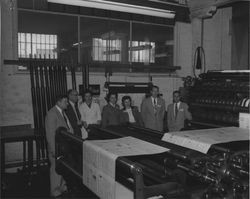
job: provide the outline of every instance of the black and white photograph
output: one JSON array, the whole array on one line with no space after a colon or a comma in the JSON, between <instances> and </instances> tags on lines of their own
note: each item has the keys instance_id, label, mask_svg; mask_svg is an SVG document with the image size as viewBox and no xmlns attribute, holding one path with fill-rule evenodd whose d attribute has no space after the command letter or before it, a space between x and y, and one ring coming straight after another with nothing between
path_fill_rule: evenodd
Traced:
<instances>
[{"instance_id":1,"label":"black and white photograph","mask_svg":"<svg viewBox=\"0 0 250 199\"><path fill-rule=\"evenodd\" d=\"M0 198L6 199L249 199L250 93L250 0L0 0L0 119L1 185Z\"/></svg>"}]
</instances>

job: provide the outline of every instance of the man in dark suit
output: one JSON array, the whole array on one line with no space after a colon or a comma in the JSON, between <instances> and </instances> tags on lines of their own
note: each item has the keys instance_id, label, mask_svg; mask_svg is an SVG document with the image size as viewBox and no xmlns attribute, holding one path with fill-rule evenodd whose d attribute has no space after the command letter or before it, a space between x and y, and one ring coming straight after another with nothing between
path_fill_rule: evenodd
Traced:
<instances>
[{"instance_id":1,"label":"man in dark suit","mask_svg":"<svg viewBox=\"0 0 250 199\"><path fill-rule=\"evenodd\" d=\"M185 103L180 101L180 92L178 91L174 91L173 94L173 101L174 103L169 105L167 109L167 116L168 130L171 132L175 131L179 131L183 129L184 127L184 123L186 119L189 120L193 119L191 114L188 110L188 105Z\"/></svg>"},{"instance_id":2,"label":"man in dark suit","mask_svg":"<svg viewBox=\"0 0 250 199\"><path fill-rule=\"evenodd\" d=\"M117 105L117 97L118 97L117 93L110 93L112 92L108 93L106 100L107 100L108 104L103 107L102 116L102 127L104 128L111 125L119 125L121 120L121 111L119 107L119 105Z\"/></svg>"},{"instance_id":3,"label":"man in dark suit","mask_svg":"<svg viewBox=\"0 0 250 199\"><path fill-rule=\"evenodd\" d=\"M81 126L82 128L81 116L78 107L78 92L76 90L70 89L68 92L68 100L69 104L65 112L67 116L68 117L72 127L75 135L80 136L81 136Z\"/></svg>"},{"instance_id":4,"label":"man in dark suit","mask_svg":"<svg viewBox=\"0 0 250 199\"><path fill-rule=\"evenodd\" d=\"M143 100L141 107L141 113L144 125L147 128L159 131L163 131L163 122L165 111L165 102L163 98L158 97L159 93L159 87L157 86L153 86L151 89L151 97L149 97Z\"/></svg>"},{"instance_id":5,"label":"man in dark suit","mask_svg":"<svg viewBox=\"0 0 250 199\"><path fill-rule=\"evenodd\" d=\"M65 109L67 108L68 104L68 100L66 95L64 96L59 96L57 99L56 105L50 109L46 116L45 121L46 137L48 145L48 154L50 162L50 188L51 196L55 197L61 195L65 190L66 192L67 188L64 180L62 176L57 174L55 170L56 165L55 160L56 156L55 155L55 138L56 130L60 127L65 127L68 131L72 133L73 131L68 118L67 117L65 113Z\"/></svg>"}]
</instances>

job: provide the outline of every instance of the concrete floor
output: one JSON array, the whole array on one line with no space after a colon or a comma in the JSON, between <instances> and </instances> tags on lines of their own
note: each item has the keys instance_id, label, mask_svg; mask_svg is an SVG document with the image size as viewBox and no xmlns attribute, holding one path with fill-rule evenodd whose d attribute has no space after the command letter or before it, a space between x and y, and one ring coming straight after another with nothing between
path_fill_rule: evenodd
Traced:
<instances>
[{"instance_id":1,"label":"concrete floor","mask_svg":"<svg viewBox=\"0 0 250 199\"><path fill-rule=\"evenodd\" d=\"M5 173L1 175L1 199L8 198L51 198L49 195L50 192L49 187L49 171L48 167L45 167L40 169L36 171L31 175L30 175L26 172L21 171L16 173ZM90 191L85 187L83 185L80 189L79 187L76 192L66 194L58 198L71 198L92 199L97 199L97 197Z\"/></svg>"}]
</instances>

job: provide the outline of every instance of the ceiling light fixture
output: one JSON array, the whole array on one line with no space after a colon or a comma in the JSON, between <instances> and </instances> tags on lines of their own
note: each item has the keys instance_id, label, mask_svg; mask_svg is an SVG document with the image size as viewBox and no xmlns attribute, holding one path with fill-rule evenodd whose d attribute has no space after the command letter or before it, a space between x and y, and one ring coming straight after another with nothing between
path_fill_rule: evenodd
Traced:
<instances>
[{"instance_id":1,"label":"ceiling light fixture","mask_svg":"<svg viewBox=\"0 0 250 199\"><path fill-rule=\"evenodd\" d=\"M135 5L122 3L115 2L102 0L48 0L48 2L53 3L63 4L76 6L85 7L95 8L108 10L124 12L131 13L146 15L159 17L166 18L171 18L171 19L175 17L175 12L173 11L160 9L142 6Z\"/></svg>"}]
</instances>

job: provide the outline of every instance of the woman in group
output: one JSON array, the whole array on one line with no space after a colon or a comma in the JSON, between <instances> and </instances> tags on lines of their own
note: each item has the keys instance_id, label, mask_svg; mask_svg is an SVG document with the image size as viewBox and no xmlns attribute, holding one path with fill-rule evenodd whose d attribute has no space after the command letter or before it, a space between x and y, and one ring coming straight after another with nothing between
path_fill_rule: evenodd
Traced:
<instances>
[{"instance_id":1,"label":"woman in group","mask_svg":"<svg viewBox=\"0 0 250 199\"><path fill-rule=\"evenodd\" d=\"M86 90L84 93L84 102L79 106L79 110L81 115L81 118L83 122L83 124L86 129L90 127L91 125L96 124L100 124L101 122L101 113L100 108L98 104L93 102L92 92L90 90Z\"/></svg>"},{"instance_id":2,"label":"woman in group","mask_svg":"<svg viewBox=\"0 0 250 199\"><path fill-rule=\"evenodd\" d=\"M118 94L110 92L108 94L106 99L108 104L103 107L102 116L102 127L104 128L111 125L119 125L120 123L121 111L118 104L117 103Z\"/></svg>"},{"instance_id":3,"label":"woman in group","mask_svg":"<svg viewBox=\"0 0 250 199\"><path fill-rule=\"evenodd\" d=\"M140 114L137 107L136 106L132 106L132 101L130 96L124 96L122 99L122 104L123 106L121 118L121 124L132 124L140 126L143 126L143 122Z\"/></svg>"}]
</instances>

